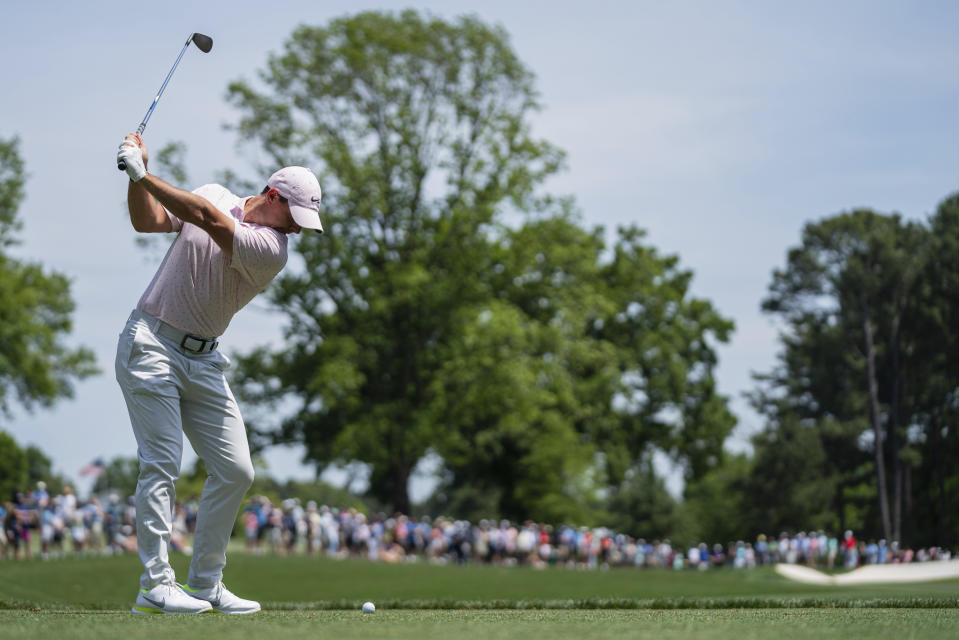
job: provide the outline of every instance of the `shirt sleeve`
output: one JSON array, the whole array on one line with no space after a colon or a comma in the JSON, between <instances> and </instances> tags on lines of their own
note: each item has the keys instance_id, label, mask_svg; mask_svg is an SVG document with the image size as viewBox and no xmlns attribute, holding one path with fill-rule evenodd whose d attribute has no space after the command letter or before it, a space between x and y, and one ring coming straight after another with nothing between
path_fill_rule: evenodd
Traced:
<instances>
[{"instance_id":1,"label":"shirt sleeve","mask_svg":"<svg viewBox=\"0 0 959 640\"><path fill-rule=\"evenodd\" d=\"M164 208L167 216L171 223L172 227L171 232L178 232L182 229L183 223L181 219L180 219Z\"/></svg>"},{"instance_id":2,"label":"shirt sleeve","mask_svg":"<svg viewBox=\"0 0 959 640\"><path fill-rule=\"evenodd\" d=\"M234 231L233 244L233 254L230 267L236 270L249 282L258 288L264 288L285 266L287 259L287 237L271 228L236 223Z\"/></svg>"}]
</instances>

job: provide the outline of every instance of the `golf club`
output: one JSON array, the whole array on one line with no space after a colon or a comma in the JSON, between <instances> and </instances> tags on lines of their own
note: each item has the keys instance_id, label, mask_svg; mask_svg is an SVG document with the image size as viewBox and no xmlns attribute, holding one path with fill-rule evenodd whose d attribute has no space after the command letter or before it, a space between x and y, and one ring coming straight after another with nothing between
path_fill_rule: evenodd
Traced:
<instances>
[{"instance_id":1,"label":"golf club","mask_svg":"<svg viewBox=\"0 0 959 640\"><path fill-rule=\"evenodd\" d=\"M193 42L199 50L206 54L212 49L213 43L212 38L206 35L198 33L194 33L189 36L159 90L152 102L142 121L137 129L137 134L142 134L153 111L174 72L190 43ZM122 171L126 169L125 163L121 161L118 164L118 169Z\"/></svg>"}]
</instances>

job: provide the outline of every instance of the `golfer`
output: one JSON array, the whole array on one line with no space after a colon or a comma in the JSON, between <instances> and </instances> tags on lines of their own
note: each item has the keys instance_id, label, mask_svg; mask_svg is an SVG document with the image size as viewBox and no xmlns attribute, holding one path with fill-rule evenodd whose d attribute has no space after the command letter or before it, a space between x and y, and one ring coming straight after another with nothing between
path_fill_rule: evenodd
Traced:
<instances>
[{"instance_id":1,"label":"golfer","mask_svg":"<svg viewBox=\"0 0 959 640\"><path fill-rule=\"evenodd\" d=\"M212 610L236 615L259 611L259 603L237 597L222 582L227 545L239 508L254 476L244 422L224 374L230 363L218 344L233 315L269 284L287 262L287 235L307 228L323 232L318 212L322 189L311 170L301 167L286 167L273 174L260 194L241 199L218 184L205 185L192 192L181 190L147 173L148 151L139 134L127 134L116 157L124 163L130 179L127 197L132 228L141 233L178 232L176 238L120 335L114 368L126 402L138 448L139 476L136 492L137 544L144 570L134 613L199 613ZM204 463L208 474L199 504L192 559L186 584L178 584L168 559L175 497L174 484L179 475L184 433Z\"/></svg>"}]
</instances>

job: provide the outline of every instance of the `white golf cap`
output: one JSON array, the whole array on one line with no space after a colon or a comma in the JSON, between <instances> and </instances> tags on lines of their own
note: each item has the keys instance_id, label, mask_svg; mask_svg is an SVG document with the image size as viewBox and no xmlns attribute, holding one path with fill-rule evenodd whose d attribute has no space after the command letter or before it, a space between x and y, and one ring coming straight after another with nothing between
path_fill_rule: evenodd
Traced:
<instances>
[{"instance_id":1,"label":"white golf cap","mask_svg":"<svg viewBox=\"0 0 959 640\"><path fill-rule=\"evenodd\" d=\"M323 228L318 214L321 198L321 189L316 177L309 168L297 166L289 166L275 172L268 180L267 186L278 191L280 195L288 200L293 219L301 228L315 229L322 234Z\"/></svg>"}]
</instances>

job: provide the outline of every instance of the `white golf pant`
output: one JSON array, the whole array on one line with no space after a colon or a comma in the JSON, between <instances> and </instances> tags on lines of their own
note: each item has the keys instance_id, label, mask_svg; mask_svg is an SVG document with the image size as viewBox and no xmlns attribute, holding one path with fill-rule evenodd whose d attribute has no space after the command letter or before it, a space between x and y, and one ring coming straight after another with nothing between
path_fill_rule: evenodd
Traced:
<instances>
[{"instance_id":1,"label":"white golf pant","mask_svg":"<svg viewBox=\"0 0 959 640\"><path fill-rule=\"evenodd\" d=\"M205 465L208 475L199 504L192 557L188 582L194 588L213 586L221 579L226 560L226 549L240 505L253 480L254 473L244 424L234 397L224 376L230 360L218 351L197 354L184 349L175 341L159 334L159 320L143 312L133 311L119 339L115 369L127 406L138 447L139 477L136 491L137 535L139 554L145 569L140 581L142 589L150 589L161 583L173 584L174 572L168 561L175 499L174 484L180 472L184 433Z\"/></svg>"}]
</instances>

